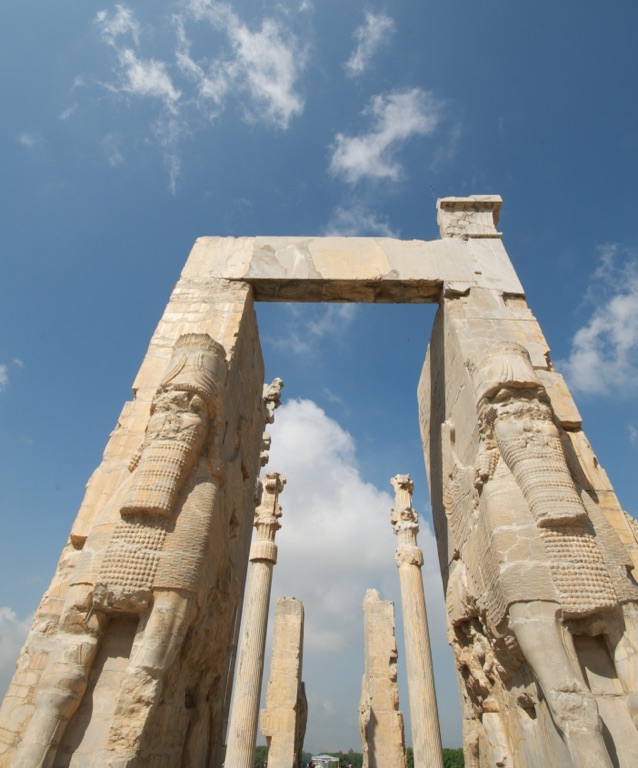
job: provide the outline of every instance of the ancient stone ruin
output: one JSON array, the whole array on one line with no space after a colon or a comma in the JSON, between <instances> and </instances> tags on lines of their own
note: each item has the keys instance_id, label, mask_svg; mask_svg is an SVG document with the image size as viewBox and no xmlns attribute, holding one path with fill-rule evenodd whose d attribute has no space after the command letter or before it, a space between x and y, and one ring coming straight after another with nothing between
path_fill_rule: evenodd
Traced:
<instances>
[{"instance_id":1,"label":"ancient stone ruin","mask_svg":"<svg viewBox=\"0 0 638 768\"><path fill-rule=\"evenodd\" d=\"M406 768L403 717L399 709L399 699L397 681L397 652L394 630L394 604L388 600L381 600L377 590L367 589L362 608L364 616L364 669L359 706L359 718L364 768L383 768L388 765L394 768Z\"/></svg>"},{"instance_id":2,"label":"ancient stone ruin","mask_svg":"<svg viewBox=\"0 0 638 768\"><path fill-rule=\"evenodd\" d=\"M268 446L263 434L275 401L264 397L262 360L253 305L255 301L438 302L439 308L418 390L419 412L452 643L463 697L465 762L468 767L554 765L598 768L635 765L638 743L638 588L632 573L638 562L637 526L623 511L582 430L580 417L560 374L552 369L548 348L496 230L501 200L496 195L441 199L437 206L441 239L431 242L385 238L207 237L197 240L158 326L100 464L94 472L51 583L38 608L0 714L0 765L21 768L69 766L221 766L255 507L255 488Z\"/></svg>"},{"instance_id":3,"label":"ancient stone ruin","mask_svg":"<svg viewBox=\"0 0 638 768\"><path fill-rule=\"evenodd\" d=\"M260 730L267 742L269 768L301 768L301 755L306 726L307 706L304 684L302 680L304 616L303 603L292 597L278 597L275 606L273 643L265 706L260 713Z\"/></svg>"},{"instance_id":4,"label":"ancient stone ruin","mask_svg":"<svg viewBox=\"0 0 638 768\"><path fill-rule=\"evenodd\" d=\"M395 490L395 504L390 517L393 529L397 537L395 557L400 579L402 616L409 698L413 753L415 765L426 765L430 768L443 768L442 748L437 707L425 599L421 571L424 556L417 544L418 522L417 515L412 506L413 483L408 475L402 474L392 478L391 483Z\"/></svg>"}]
</instances>

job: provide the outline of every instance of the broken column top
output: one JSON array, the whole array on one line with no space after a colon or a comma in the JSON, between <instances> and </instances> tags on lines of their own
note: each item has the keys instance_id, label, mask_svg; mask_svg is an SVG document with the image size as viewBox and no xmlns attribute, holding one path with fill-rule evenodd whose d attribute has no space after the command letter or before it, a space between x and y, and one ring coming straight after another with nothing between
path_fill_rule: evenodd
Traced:
<instances>
[{"instance_id":1,"label":"broken column top","mask_svg":"<svg viewBox=\"0 0 638 768\"><path fill-rule=\"evenodd\" d=\"M441 238L500 238L502 234L495 229L498 224L502 199L499 195L472 195L467 197L445 197L437 200L437 220Z\"/></svg>"}]
</instances>

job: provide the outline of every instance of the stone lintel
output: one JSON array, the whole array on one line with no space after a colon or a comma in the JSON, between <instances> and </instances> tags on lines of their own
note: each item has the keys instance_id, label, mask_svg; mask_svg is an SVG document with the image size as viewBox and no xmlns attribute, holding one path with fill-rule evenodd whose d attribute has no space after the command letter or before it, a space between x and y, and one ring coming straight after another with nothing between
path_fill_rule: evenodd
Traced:
<instances>
[{"instance_id":1,"label":"stone lintel","mask_svg":"<svg viewBox=\"0 0 638 768\"><path fill-rule=\"evenodd\" d=\"M196 241L182 274L183 279L240 281L251 285L255 299L262 301L405 303L437 302L448 285L461 292L477 287L522 296L523 290L500 241L496 238L481 241L478 234L472 240L457 236L431 241L368 237L202 237Z\"/></svg>"}]
</instances>

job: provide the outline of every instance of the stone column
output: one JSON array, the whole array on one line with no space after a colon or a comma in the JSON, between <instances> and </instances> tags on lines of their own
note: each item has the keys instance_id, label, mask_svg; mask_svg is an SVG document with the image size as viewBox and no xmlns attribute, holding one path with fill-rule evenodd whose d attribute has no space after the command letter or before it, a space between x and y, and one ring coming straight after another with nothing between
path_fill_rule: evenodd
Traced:
<instances>
[{"instance_id":1,"label":"stone column","mask_svg":"<svg viewBox=\"0 0 638 768\"><path fill-rule=\"evenodd\" d=\"M286 481L283 475L272 471L266 474L263 481L261 501L255 512L256 537L253 541L250 553L250 570L245 601L243 625L240 639L238 660L227 740L225 764L234 768L252 768L255 749L264 660L265 644L272 577L272 570L277 558L277 548L274 540L276 532L280 527L281 508L278 503L278 497Z\"/></svg>"},{"instance_id":2,"label":"stone column","mask_svg":"<svg viewBox=\"0 0 638 768\"><path fill-rule=\"evenodd\" d=\"M304 610L301 602L293 597L279 597L276 602L275 611L274 635L265 708L261 710L260 727L262 735L266 737L268 748L268 764L270 768L295 768L299 766L306 724L305 719L306 713L305 696L302 680Z\"/></svg>"},{"instance_id":3,"label":"stone column","mask_svg":"<svg viewBox=\"0 0 638 768\"><path fill-rule=\"evenodd\" d=\"M397 678L397 653L394 629L394 604L388 600L381 600L377 590L367 589L362 607L364 616L364 671L359 708L359 724L362 744L364 768L406 768L403 717L399 709Z\"/></svg>"},{"instance_id":4,"label":"stone column","mask_svg":"<svg viewBox=\"0 0 638 768\"><path fill-rule=\"evenodd\" d=\"M400 577L404 638L408 685L411 726L415 768L443 768L441 739L440 734L423 586L420 568L423 563L423 555L415 540L418 529L417 515L411 504L412 481L408 475L398 475L390 479L395 491L395 506L391 514L391 522L397 538L396 561Z\"/></svg>"}]
</instances>

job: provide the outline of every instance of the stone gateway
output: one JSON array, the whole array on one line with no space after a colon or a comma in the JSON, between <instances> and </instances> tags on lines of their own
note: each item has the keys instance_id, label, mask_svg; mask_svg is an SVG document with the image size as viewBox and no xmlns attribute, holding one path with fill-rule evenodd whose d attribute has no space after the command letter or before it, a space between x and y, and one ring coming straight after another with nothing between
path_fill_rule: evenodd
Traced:
<instances>
[{"instance_id":1,"label":"stone gateway","mask_svg":"<svg viewBox=\"0 0 638 768\"><path fill-rule=\"evenodd\" d=\"M255 509L255 490L269 443L264 431L278 399L280 380L265 388L254 301L436 302L439 307L418 389L419 415L449 627L463 700L465 761L468 768L554 766L631 768L638 753L638 553L637 525L620 505L583 432L579 413L560 374L553 369L546 342L496 230L501 200L497 195L438 200L439 241L402 241L390 238L204 237L196 241L159 324L98 468L93 473L52 581L37 610L0 713L0 767L9 768L221 766Z\"/></svg>"}]
</instances>

